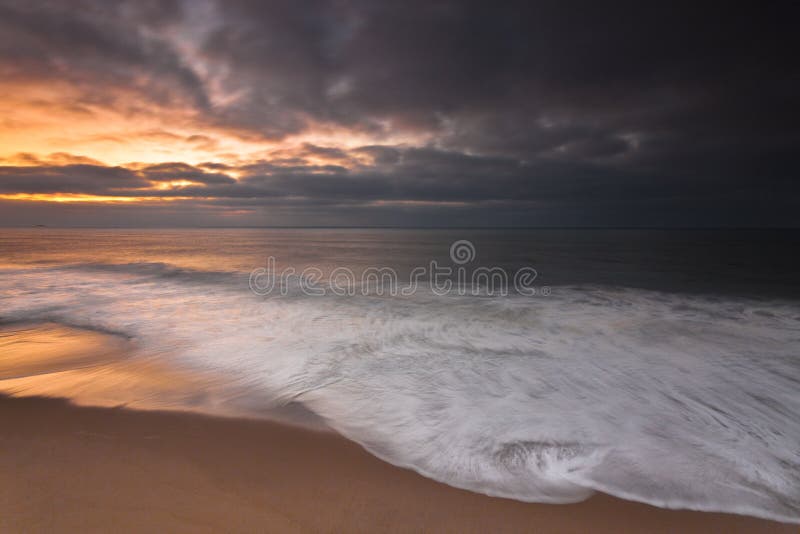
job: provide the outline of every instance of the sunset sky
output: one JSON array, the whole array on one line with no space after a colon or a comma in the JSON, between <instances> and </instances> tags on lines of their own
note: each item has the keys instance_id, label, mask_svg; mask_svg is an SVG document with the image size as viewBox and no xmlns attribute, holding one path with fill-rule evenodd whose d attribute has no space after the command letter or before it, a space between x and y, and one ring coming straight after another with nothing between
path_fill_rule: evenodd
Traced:
<instances>
[{"instance_id":1,"label":"sunset sky","mask_svg":"<svg viewBox=\"0 0 800 534\"><path fill-rule=\"evenodd\" d=\"M800 223L797 106L799 86L795 54L796 11L773 2L750 11L730 5L721 10L674 3L375 1L75 1L57 2L0 0L0 225L145 226L277 225L526 226L796 226Z\"/></svg>"}]
</instances>

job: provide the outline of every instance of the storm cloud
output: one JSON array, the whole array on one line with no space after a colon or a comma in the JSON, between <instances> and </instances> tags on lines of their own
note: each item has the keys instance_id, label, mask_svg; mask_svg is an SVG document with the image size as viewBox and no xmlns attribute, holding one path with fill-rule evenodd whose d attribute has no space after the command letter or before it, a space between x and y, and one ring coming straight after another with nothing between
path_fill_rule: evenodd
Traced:
<instances>
[{"instance_id":1,"label":"storm cloud","mask_svg":"<svg viewBox=\"0 0 800 534\"><path fill-rule=\"evenodd\" d=\"M28 84L67 83L72 92L59 103L100 115L106 108L130 117L173 116L190 135L174 135L176 143L209 153L208 162L175 161L102 165L102 155L74 153L92 163L41 161L0 165L0 190L4 193L72 193L180 199L181 210L229 209L243 214L242 224L281 224L279 213L292 213L311 224L431 224L796 226L800 221L797 109L798 77L793 58L796 10L791 3L721 9L686 3L509 2L498 5L483 2L259 1L30 3L0 0L0 72L6 79ZM258 155L225 152L218 138L225 135L267 147Z\"/></svg>"}]
</instances>

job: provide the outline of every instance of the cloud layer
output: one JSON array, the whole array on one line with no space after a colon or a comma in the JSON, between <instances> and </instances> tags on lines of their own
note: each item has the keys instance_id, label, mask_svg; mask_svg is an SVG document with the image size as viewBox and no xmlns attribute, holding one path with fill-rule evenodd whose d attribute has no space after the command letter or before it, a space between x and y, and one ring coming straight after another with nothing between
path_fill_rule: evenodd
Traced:
<instances>
[{"instance_id":1,"label":"cloud layer","mask_svg":"<svg viewBox=\"0 0 800 534\"><path fill-rule=\"evenodd\" d=\"M729 5L724 11L674 3L656 6L624 1L611 6L590 2L514 2L496 6L484 2L252 1L31 3L0 0L0 88L10 96L0 106L0 199L5 207L0 223L61 222L64 201L86 221L108 210L105 197L136 199L117 210L121 225L157 220L172 224L259 224L610 225L796 225L800 223L796 155L800 140L795 122L799 84L792 58L794 7L777 3L746 11Z\"/></svg>"}]
</instances>

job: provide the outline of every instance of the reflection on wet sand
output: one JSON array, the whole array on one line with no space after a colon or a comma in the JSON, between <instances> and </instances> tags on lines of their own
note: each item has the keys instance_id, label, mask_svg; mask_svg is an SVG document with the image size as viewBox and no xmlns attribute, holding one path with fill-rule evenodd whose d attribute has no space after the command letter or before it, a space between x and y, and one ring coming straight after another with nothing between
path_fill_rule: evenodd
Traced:
<instances>
[{"instance_id":1,"label":"reflection on wet sand","mask_svg":"<svg viewBox=\"0 0 800 534\"><path fill-rule=\"evenodd\" d=\"M196 370L186 371L168 365L169 355L157 352L143 352L132 340L106 333L52 323L16 323L0 326L0 394L17 397L41 396L68 399L76 405L107 407L123 407L144 410L188 411L214 415L266 419L319 430L328 429L321 419L298 404L276 405L274 401L253 399L253 391L238 391L219 377Z\"/></svg>"},{"instance_id":2,"label":"reflection on wet sand","mask_svg":"<svg viewBox=\"0 0 800 534\"><path fill-rule=\"evenodd\" d=\"M163 399L183 395L191 381L180 373L148 358L131 359L136 350L135 343L122 337L53 323L35 324L8 324L0 329L0 392L13 396L33 396L66 397L78 404L105 406L127 405L140 408L165 408ZM158 407L148 401L161 396Z\"/></svg>"},{"instance_id":3,"label":"reflection on wet sand","mask_svg":"<svg viewBox=\"0 0 800 534\"><path fill-rule=\"evenodd\" d=\"M88 330L72 328L52 323L38 324L11 324L0 328L0 380L5 380L91 367L115 361L119 361L130 348L130 343L124 339L114 336Z\"/></svg>"}]
</instances>

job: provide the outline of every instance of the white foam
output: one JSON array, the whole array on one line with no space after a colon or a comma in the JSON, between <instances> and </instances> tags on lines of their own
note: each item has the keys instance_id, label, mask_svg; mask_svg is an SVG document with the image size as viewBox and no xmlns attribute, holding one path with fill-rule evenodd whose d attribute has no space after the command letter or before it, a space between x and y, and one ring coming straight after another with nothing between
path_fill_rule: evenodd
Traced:
<instances>
[{"instance_id":1,"label":"white foam","mask_svg":"<svg viewBox=\"0 0 800 534\"><path fill-rule=\"evenodd\" d=\"M555 287L550 297L442 297L421 293L408 297L256 297L247 291L246 281L164 276L151 269L83 269L73 267L6 271L0 279L2 319L48 319L132 335L145 358L165 358L178 367L210 373L217 381L200 402L200 409L258 412L269 407L298 401L325 419L330 426L387 460L461 488L527 501L572 503L598 490L660 506L729 511L800 523L800 307L795 303L681 295L629 289L590 287ZM198 407L197 392L186 392L186 400Z\"/></svg>"}]
</instances>

